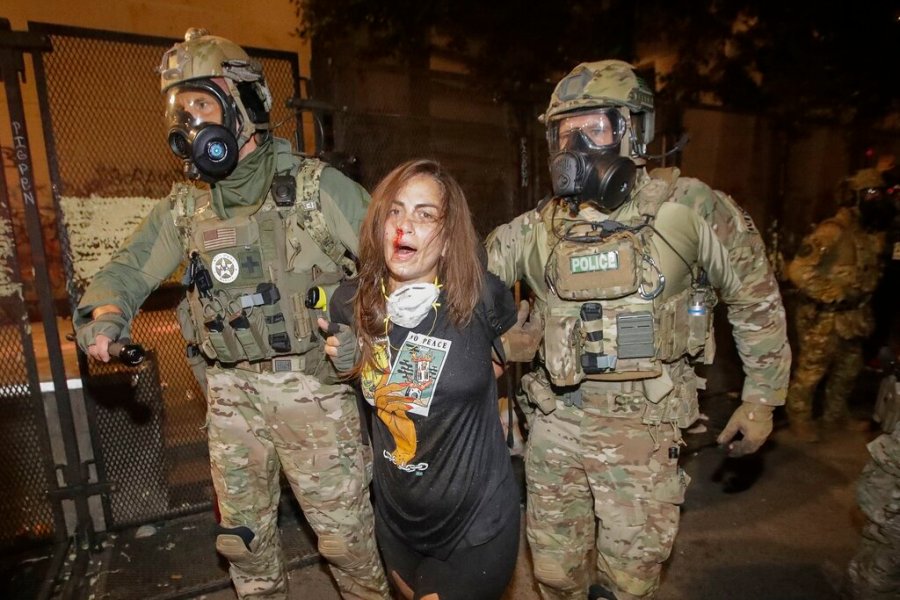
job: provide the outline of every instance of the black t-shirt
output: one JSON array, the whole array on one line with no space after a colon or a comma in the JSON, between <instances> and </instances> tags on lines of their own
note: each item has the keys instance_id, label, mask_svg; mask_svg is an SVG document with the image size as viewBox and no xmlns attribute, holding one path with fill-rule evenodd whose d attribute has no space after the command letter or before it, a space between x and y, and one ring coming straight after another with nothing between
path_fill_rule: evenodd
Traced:
<instances>
[{"instance_id":1,"label":"black t-shirt","mask_svg":"<svg viewBox=\"0 0 900 600\"><path fill-rule=\"evenodd\" d=\"M492 342L515 323L516 311L511 292L495 276L487 273L482 298L469 324L461 331L450 322L444 309L432 309L422 322L411 330L395 325L391 330L387 356L379 357L389 371L364 373L361 382L364 397L375 410L372 426L375 508L381 524L422 553L443 558L461 543L473 546L493 538L511 512L519 510L518 494L498 412L496 383L492 363ZM352 320L352 299L357 282L345 282L335 293L329 308L333 322L350 324ZM437 302L446 301L442 293Z\"/></svg>"}]
</instances>

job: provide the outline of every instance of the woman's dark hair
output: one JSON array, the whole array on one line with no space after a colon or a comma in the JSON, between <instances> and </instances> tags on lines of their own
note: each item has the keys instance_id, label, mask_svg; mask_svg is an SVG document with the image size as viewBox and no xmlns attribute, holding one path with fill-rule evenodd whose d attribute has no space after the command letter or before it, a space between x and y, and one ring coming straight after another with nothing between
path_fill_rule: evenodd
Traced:
<instances>
[{"instance_id":1,"label":"woman's dark hair","mask_svg":"<svg viewBox=\"0 0 900 600\"><path fill-rule=\"evenodd\" d=\"M372 348L374 339L384 336L387 329L386 299L383 292L389 273L384 253L385 224L393 202L405 186L416 177L429 177L435 181L441 191L440 222L436 237L431 243L443 244L444 249L438 263L438 278L445 296L440 309L447 311L450 319L458 327L465 326L470 321L480 297L484 278L481 241L474 227L464 193L455 179L436 160L418 159L401 164L384 177L374 190L369 208L360 230L359 245L360 271L358 277L358 287L354 303L354 316L361 348L361 358L353 372L357 374L365 364L375 367Z\"/></svg>"}]
</instances>

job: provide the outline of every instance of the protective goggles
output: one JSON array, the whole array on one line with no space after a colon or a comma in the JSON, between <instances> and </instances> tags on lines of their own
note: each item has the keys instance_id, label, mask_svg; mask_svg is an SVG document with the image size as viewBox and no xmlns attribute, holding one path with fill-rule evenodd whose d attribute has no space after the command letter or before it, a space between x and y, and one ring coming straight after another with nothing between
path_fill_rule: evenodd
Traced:
<instances>
[{"instance_id":1,"label":"protective goggles","mask_svg":"<svg viewBox=\"0 0 900 600\"><path fill-rule=\"evenodd\" d=\"M605 107L580 112L567 114L549 124L547 133L549 152L554 153L577 146L576 139L580 138L581 144L590 150L599 151L619 146L626 132L626 120L616 107Z\"/></svg>"}]
</instances>

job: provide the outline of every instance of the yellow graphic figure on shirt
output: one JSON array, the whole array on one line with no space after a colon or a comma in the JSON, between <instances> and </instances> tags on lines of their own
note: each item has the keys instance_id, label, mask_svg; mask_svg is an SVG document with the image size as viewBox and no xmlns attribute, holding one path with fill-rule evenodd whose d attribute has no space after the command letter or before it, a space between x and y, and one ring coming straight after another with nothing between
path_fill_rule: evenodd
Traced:
<instances>
[{"instance_id":1,"label":"yellow graphic figure on shirt","mask_svg":"<svg viewBox=\"0 0 900 600\"><path fill-rule=\"evenodd\" d=\"M417 444L415 425L407 414L415 401L414 397L405 394L423 387L414 383L397 383L387 384L390 372L387 350L385 345L375 344L374 349L375 366L366 366L361 374L361 382L365 397L375 406L377 415L387 426L395 442L395 449L393 453L394 462L399 466L405 466L415 455Z\"/></svg>"}]
</instances>

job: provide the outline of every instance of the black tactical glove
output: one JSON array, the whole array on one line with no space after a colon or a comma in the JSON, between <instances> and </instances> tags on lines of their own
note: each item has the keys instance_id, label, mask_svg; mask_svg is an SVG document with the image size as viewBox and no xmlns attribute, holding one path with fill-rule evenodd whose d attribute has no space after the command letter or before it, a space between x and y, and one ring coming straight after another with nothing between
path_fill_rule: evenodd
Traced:
<instances>
[{"instance_id":1,"label":"black tactical glove","mask_svg":"<svg viewBox=\"0 0 900 600\"><path fill-rule=\"evenodd\" d=\"M358 348L357 339L351 328L344 324L330 323L319 317L318 322L321 329L327 333L325 351L338 372L347 372L355 366L358 355Z\"/></svg>"}]
</instances>

